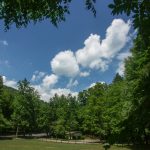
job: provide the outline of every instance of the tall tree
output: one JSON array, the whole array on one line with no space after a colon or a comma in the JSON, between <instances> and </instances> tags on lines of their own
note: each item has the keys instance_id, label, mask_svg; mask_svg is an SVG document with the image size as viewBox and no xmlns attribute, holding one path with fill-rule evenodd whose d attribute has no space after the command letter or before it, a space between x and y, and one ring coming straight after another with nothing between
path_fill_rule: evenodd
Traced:
<instances>
[{"instance_id":1,"label":"tall tree","mask_svg":"<svg viewBox=\"0 0 150 150\"><path fill-rule=\"evenodd\" d=\"M1 75L0 77L0 101L2 99L3 87L3 79Z\"/></svg>"},{"instance_id":2,"label":"tall tree","mask_svg":"<svg viewBox=\"0 0 150 150\"><path fill-rule=\"evenodd\" d=\"M87 90L87 94L88 93L86 105L85 105L80 108L81 110L79 112L79 119L82 124L81 129L84 133L97 136L101 138L104 137L105 133L104 134L105 130L103 127L104 123L102 118L103 114L103 112L105 109L105 101L104 96L107 89L107 85L105 84L97 83L95 86Z\"/></svg>"},{"instance_id":3,"label":"tall tree","mask_svg":"<svg viewBox=\"0 0 150 150\"><path fill-rule=\"evenodd\" d=\"M0 78L0 132L2 132L2 130L5 126L5 121L2 111L2 102L3 88L3 79L1 75Z\"/></svg>"},{"instance_id":4,"label":"tall tree","mask_svg":"<svg viewBox=\"0 0 150 150\"><path fill-rule=\"evenodd\" d=\"M125 122L127 131L129 131L128 128L130 128L130 136L133 142L143 142L148 143L148 139L150 128L150 119L149 121L150 115L150 110L149 112L150 103L149 99L150 95L149 90L150 92L150 59L149 61L150 55L150 46L147 46L143 40L142 36L139 35L134 42L134 47L131 49L132 55L126 62L126 67L125 76L127 81L129 85L132 89L130 90L132 103L133 104L132 109L132 110L129 117ZM142 137L146 138L144 139L144 141ZM133 137L134 134L134 139Z\"/></svg>"},{"instance_id":5,"label":"tall tree","mask_svg":"<svg viewBox=\"0 0 150 150\"><path fill-rule=\"evenodd\" d=\"M123 77L118 74L120 73L117 73L112 82L115 83L123 81Z\"/></svg>"},{"instance_id":6,"label":"tall tree","mask_svg":"<svg viewBox=\"0 0 150 150\"><path fill-rule=\"evenodd\" d=\"M14 125L16 128L16 136L19 129L20 128L25 133L27 132L32 134L32 132L36 131L37 125L37 117L39 109L39 96L37 92L31 87L29 82L25 79L23 80L18 82L18 86L19 94L16 98L15 102L14 103L14 112L12 116L12 117L14 121Z\"/></svg>"}]
</instances>

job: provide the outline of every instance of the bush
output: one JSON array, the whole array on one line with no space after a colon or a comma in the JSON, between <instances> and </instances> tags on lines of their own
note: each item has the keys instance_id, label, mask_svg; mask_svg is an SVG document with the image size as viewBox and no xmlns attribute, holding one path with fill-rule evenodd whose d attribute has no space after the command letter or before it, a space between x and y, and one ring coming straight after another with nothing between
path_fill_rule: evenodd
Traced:
<instances>
[{"instance_id":1,"label":"bush","mask_svg":"<svg viewBox=\"0 0 150 150\"><path fill-rule=\"evenodd\" d=\"M104 143L103 146L105 149L106 150L110 148L110 144L108 143Z\"/></svg>"}]
</instances>

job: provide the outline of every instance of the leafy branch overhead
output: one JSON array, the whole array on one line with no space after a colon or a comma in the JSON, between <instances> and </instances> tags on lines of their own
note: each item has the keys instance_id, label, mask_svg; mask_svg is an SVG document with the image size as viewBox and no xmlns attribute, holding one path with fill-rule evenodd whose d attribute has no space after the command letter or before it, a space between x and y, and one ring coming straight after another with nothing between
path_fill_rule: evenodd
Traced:
<instances>
[{"instance_id":1,"label":"leafy branch overhead","mask_svg":"<svg viewBox=\"0 0 150 150\"><path fill-rule=\"evenodd\" d=\"M13 23L15 23L16 27L19 28L23 26L25 27L32 21L35 23L42 20L49 19L52 24L56 26L57 26L59 22L64 21L65 21L65 16L66 14L70 14L69 7L72 0L28 0L1 0L0 3L0 19L4 21L4 25L6 30L8 30ZM96 11L94 7L96 0L85 0L85 4L86 8L87 9L92 11L94 15L96 15Z\"/></svg>"},{"instance_id":2,"label":"leafy branch overhead","mask_svg":"<svg viewBox=\"0 0 150 150\"><path fill-rule=\"evenodd\" d=\"M5 30L8 30L12 24L15 24L17 28L24 27L25 27L32 21L35 23L42 20L49 19L52 24L56 26L62 21L65 21L67 13L68 14L70 14L70 5L72 1L73 0L21 0L1 0L0 3L0 19L3 20L4 24ZM149 22L150 14L150 1L148 0L114 0L112 4L109 4L109 8L112 9L112 15L116 15L124 13L128 15L132 15L133 19L133 24L135 28L139 28L142 34L143 31L145 33L143 34L148 34L146 30L148 30L150 25L150 20ZM96 0L84 0L85 5L86 9L91 11L92 12L95 17L96 15L96 10L95 8Z\"/></svg>"},{"instance_id":3,"label":"leafy branch overhead","mask_svg":"<svg viewBox=\"0 0 150 150\"><path fill-rule=\"evenodd\" d=\"M144 34L143 35L143 37L149 35L150 31L149 26L150 28L150 1L148 0L114 0L113 4L109 4L109 8L112 9L112 14L114 15L118 15L123 13L127 14L127 16L131 15L133 19L133 22L134 28L138 28L140 33Z\"/></svg>"}]
</instances>

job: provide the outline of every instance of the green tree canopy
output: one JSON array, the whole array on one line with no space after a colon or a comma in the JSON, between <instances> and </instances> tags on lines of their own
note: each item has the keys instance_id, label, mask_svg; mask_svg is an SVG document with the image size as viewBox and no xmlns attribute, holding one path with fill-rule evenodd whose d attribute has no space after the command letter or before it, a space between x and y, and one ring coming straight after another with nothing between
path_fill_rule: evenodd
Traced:
<instances>
[{"instance_id":1,"label":"green tree canopy","mask_svg":"<svg viewBox=\"0 0 150 150\"><path fill-rule=\"evenodd\" d=\"M4 25L6 30L9 29L12 24L15 23L17 28L19 28L23 26L25 27L32 21L35 23L39 21L41 21L45 19L49 19L53 25L54 23L55 27L61 21L65 21L65 15L70 13L69 8L70 4L72 0L1 0L0 3L0 19L4 21ZM94 7L94 3L97 1L95 0L85 0L85 5L87 9L92 11L94 14L95 16L96 12Z\"/></svg>"}]
</instances>

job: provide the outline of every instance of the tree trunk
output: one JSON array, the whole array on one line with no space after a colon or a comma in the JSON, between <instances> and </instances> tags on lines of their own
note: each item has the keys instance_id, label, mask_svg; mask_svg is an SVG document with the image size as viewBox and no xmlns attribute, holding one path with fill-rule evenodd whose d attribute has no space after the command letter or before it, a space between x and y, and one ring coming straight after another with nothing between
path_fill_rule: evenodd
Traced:
<instances>
[{"instance_id":1,"label":"tree trunk","mask_svg":"<svg viewBox=\"0 0 150 150\"><path fill-rule=\"evenodd\" d=\"M19 127L17 125L16 134L16 139L18 137Z\"/></svg>"}]
</instances>

